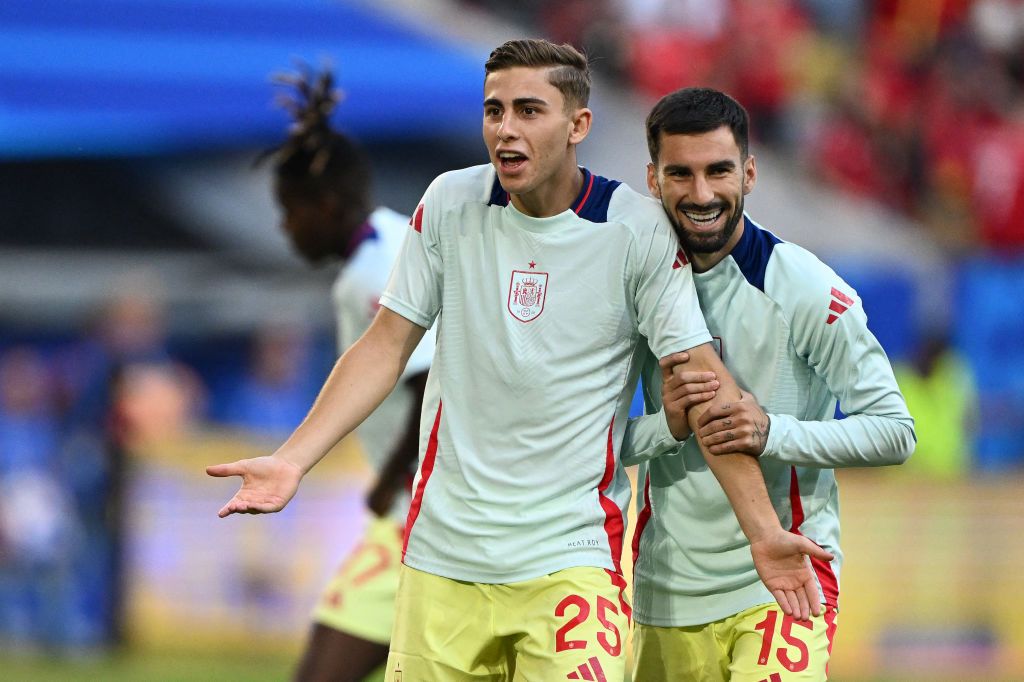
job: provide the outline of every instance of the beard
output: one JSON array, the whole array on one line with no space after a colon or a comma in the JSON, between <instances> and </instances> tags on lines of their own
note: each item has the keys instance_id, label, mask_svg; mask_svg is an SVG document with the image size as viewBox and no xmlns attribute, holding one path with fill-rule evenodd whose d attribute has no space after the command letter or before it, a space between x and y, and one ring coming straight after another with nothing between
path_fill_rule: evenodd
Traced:
<instances>
[{"instance_id":1,"label":"beard","mask_svg":"<svg viewBox=\"0 0 1024 682\"><path fill-rule=\"evenodd\" d=\"M722 229L716 232L703 234L696 234L688 231L680 224L675 211L671 211L666 207L666 211L674 227L680 242L688 253L709 254L716 253L722 250L730 240L743 216L744 198L741 194L739 200Z\"/></svg>"}]
</instances>

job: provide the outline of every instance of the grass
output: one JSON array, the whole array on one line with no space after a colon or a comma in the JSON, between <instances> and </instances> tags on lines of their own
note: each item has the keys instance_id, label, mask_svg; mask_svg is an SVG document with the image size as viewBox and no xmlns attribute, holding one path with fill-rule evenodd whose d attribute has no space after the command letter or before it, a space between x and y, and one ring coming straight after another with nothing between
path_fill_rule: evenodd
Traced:
<instances>
[{"instance_id":1,"label":"grass","mask_svg":"<svg viewBox=\"0 0 1024 682\"><path fill-rule=\"evenodd\" d=\"M292 657L244 657L234 653L222 657L206 654L130 653L76 657L49 657L42 655L25 655L2 652L0 656L0 677L11 682L69 682L76 681L117 682L279 682L290 679L294 664Z\"/></svg>"},{"instance_id":2,"label":"grass","mask_svg":"<svg viewBox=\"0 0 1024 682\"><path fill-rule=\"evenodd\" d=\"M74 682L84 681L111 682L281 682L289 680L293 671L294 661L292 656L273 656L245 657L235 653L223 656L188 653L179 654L132 652L75 658L58 658L2 652L0 656L0 677L6 682ZM877 679L863 682L907 682L893 680Z\"/></svg>"}]
</instances>

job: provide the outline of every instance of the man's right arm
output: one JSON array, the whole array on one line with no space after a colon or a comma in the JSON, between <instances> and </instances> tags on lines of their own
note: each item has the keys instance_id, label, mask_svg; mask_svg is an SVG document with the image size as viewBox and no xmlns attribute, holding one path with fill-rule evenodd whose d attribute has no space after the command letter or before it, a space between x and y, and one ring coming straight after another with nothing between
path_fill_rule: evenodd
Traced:
<instances>
[{"instance_id":1,"label":"man's right arm","mask_svg":"<svg viewBox=\"0 0 1024 682\"><path fill-rule=\"evenodd\" d=\"M306 417L287 440L271 456L208 467L206 473L218 477L239 475L243 478L242 487L220 511L222 517L234 513L263 513L280 511L294 494L302 477L339 441L353 430L380 404L396 385L406 363L426 330L383 306L366 333L339 358Z\"/></svg>"}]
</instances>

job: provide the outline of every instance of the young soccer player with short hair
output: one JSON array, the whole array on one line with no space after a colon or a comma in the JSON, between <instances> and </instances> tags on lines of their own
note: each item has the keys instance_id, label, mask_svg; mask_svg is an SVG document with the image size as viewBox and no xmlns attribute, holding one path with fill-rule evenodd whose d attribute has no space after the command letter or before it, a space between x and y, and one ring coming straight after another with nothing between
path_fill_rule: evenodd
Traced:
<instances>
[{"instance_id":1,"label":"young soccer player with short hair","mask_svg":"<svg viewBox=\"0 0 1024 682\"><path fill-rule=\"evenodd\" d=\"M735 100L713 89L689 88L665 96L647 117L649 190L661 201L692 263L701 308L724 361L739 383L763 401L767 414L751 394L713 406L702 415L693 439L640 466L639 524L635 532L635 680L649 682L687 680L753 682L824 681L837 622L840 565L838 493L833 468L903 463L915 444L913 424L884 352L867 327L866 315L853 289L811 253L776 237L743 213L744 196L753 189L757 176L754 157L748 153L748 114ZM759 463L774 504L786 527L835 554L834 560L812 559L824 614L802 623L781 612L759 578L728 499L704 462L703 448L712 455L743 452ZM683 408L687 394L706 392L708 376L681 370L671 375L658 394L663 372L652 358L644 378L651 409L664 405L678 436L688 435ZM622 455L628 463L642 461L649 453L631 452L631 442L646 440L631 432ZM847 419L834 420L837 399Z\"/></svg>"}]
</instances>

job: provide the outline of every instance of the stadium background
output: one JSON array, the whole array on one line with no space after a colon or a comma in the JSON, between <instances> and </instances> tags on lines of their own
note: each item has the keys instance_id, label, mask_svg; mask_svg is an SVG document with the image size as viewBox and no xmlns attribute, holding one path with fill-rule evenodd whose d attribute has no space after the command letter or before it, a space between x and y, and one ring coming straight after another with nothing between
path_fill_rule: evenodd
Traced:
<instances>
[{"instance_id":1,"label":"stadium background","mask_svg":"<svg viewBox=\"0 0 1024 682\"><path fill-rule=\"evenodd\" d=\"M216 519L216 511L235 486L203 476L203 465L269 451L300 419L333 358L328 268L310 272L291 254L277 229L267 170L252 161L282 137L288 120L274 105L269 75L300 60L334 62L346 97L335 121L369 148L380 202L407 213L437 172L485 161L478 131L482 64L489 49L511 36L538 35L587 47L597 70L595 131L580 149L581 163L642 189L645 158L642 118L657 95L686 84L709 84L730 91L752 111L760 179L748 205L761 224L816 252L859 289L873 329L893 360L919 426L919 453L899 471L841 471L844 548L843 605L832 673L837 680L1024 680L1024 509L1020 503L1024 425L1024 2L1009 0L566 0L559 2L258 0L5 0L0 12L0 679L286 679L318 591L365 521L361 498L368 476L350 439L304 482L301 496L277 517Z\"/></svg>"}]
</instances>

